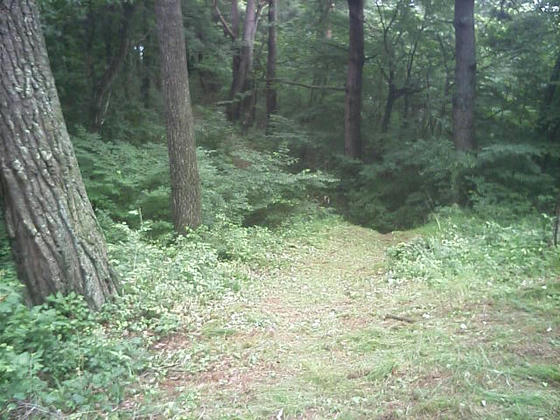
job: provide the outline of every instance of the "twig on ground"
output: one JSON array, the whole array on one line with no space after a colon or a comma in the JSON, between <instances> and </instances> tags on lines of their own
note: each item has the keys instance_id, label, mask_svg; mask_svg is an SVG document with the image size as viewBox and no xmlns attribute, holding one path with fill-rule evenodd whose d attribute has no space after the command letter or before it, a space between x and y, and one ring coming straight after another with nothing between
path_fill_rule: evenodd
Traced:
<instances>
[{"instance_id":1,"label":"twig on ground","mask_svg":"<svg viewBox=\"0 0 560 420\"><path fill-rule=\"evenodd\" d=\"M415 323L416 321L416 320L409 318L401 316L390 314L386 314L384 317L384 319L392 319L404 322L411 323Z\"/></svg>"}]
</instances>

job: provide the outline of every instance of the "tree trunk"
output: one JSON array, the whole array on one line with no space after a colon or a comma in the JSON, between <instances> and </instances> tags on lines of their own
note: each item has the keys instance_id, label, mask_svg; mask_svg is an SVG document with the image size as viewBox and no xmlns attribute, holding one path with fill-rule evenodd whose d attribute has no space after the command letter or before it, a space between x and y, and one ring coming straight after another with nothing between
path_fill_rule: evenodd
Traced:
<instances>
[{"instance_id":1,"label":"tree trunk","mask_svg":"<svg viewBox=\"0 0 560 420\"><path fill-rule=\"evenodd\" d=\"M555 94L557 85L560 80L560 54L559 54L556 61L555 65L551 74L550 79L545 91L544 99L544 103L547 107L551 105Z\"/></svg>"},{"instance_id":2,"label":"tree trunk","mask_svg":"<svg viewBox=\"0 0 560 420\"><path fill-rule=\"evenodd\" d=\"M558 118L556 114L552 112L551 107L554 101L556 94L558 82L560 81L560 53L557 58L550 77L549 82L545 90L541 110L541 114L539 123L539 127L544 134L552 141L555 137L559 127L560 123L558 122Z\"/></svg>"},{"instance_id":3,"label":"tree trunk","mask_svg":"<svg viewBox=\"0 0 560 420\"><path fill-rule=\"evenodd\" d=\"M239 24L240 22L238 0L232 0L231 9L231 29L229 33L232 39L232 82L230 92L230 101L232 98L233 88L238 85L241 56L240 48L238 44L239 36ZM235 120L234 112L235 110L233 103L229 103L226 109L226 113L228 120L233 121Z\"/></svg>"},{"instance_id":4,"label":"tree trunk","mask_svg":"<svg viewBox=\"0 0 560 420\"><path fill-rule=\"evenodd\" d=\"M474 150L476 147L474 127L474 112L476 77L475 37L474 26L474 0L455 0L455 14L454 19L456 50L455 89L453 101L453 111L454 141L456 149L465 151Z\"/></svg>"},{"instance_id":5,"label":"tree trunk","mask_svg":"<svg viewBox=\"0 0 560 420\"><path fill-rule=\"evenodd\" d=\"M109 64L103 75L95 85L91 108L91 120L90 127L93 132L99 132L103 125L105 116L108 108L112 85L123 65L127 56L130 46L130 25L135 10L138 3L131 4L127 3L123 3L123 13L121 21L121 26L119 30L119 47L116 53L113 55Z\"/></svg>"},{"instance_id":6,"label":"tree trunk","mask_svg":"<svg viewBox=\"0 0 560 420\"><path fill-rule=\"evenodd\" d=\"M389 127L391 119L393 107L396 99L398 98L397 91L391 81L389 84L388 94L382 121L381 132L386 133Z\"/></svg>"},{"instance_id":7,"label":"tree trunk","mask_svg":"<svg viewBox=\"0 0 560 420\"><path fill-rule=\"evenodd\" d=\"M149 21L151 13L148 7L144 7L142 17L142 30L146 32L147 34L142 44L144 48L141 52L141 75L140 94L142 102L145 108L148 109L152 106L152 82L154 78L154 68L156 65L156 58L154 50L157 50L156 40L150 26L150 21Z\"/></svg>"},{"instance_id":8,"label":"tree trunk","mask_svg":"<svg viewBox=\"0 0 560 420\"><path fill-rule=\"evenodd\" d=\"M109 266L104 238L86 193L70 139L63 118L40 27L38 10L33 0L21 0L9 2L0 2L0 67L2 77L0 88L0 177L5 209L6 223L20 277L26 285L30 301L35 304L41 303L49 295L56 292L67 293L73 291L84 296L90 307L98 309L117 288L115 278Z\"/></svg>"},{"instance_id":9,"label":"tree trunk","mask_svg":"<svg viewBox=\"0 0 560 420\"><path fill-rule=\"evenodd\" d=\"M240 54L239 66L237 76L232 79L232 84L230 92L231 108L228 114L229 118L233 121L240 121L244 110L243 104L250 100L248 91L251 89L250 74L252 70L254 45L257 26L257 7L256 0L247 0L246 13L244 24L242 44Z\"/></svg>"},{"instance_id":10,"label":"tree trunk","mask_svg":"<svg viewBox=\"0 0 560 420\"><path fill-rule=\"evenodd\" d=\"M348 0L349 12L349 58L346 88L345 111L345 154L350 157L357 159L361 158L362 153L361 130L362 83L362 73L364 61L364 34L363 29L364 15L363 10L364 4L364 0Z\"/></svg>"},{"instance_id":11,"label":"tree trunk","mask_svg":"<svg viewBox=\"0 0 560 420\"><path fill-rule=\"evenodd\" d=\"M320 17L315 27L317 28L316 37L322 44L332 39L332 27L330 17L334 10L335 6L333 0L317 0L317 7L320 11ZM325 61L324 66L314 66L311 86L323 86L328 84L329 63ZM321 102L324 98L324 90L312 88L310 88L309 103L310 106Z\"/></svg>"},{"instance_id":12,"label":"tree trunk","mask_svg":"<svg viewBox=\"0 0 560 420\"><path fill-rule=\"evenodd\" d=\"M268 31L268 44L267 67L267 73L266 90L267 88L266 103L267 129L269 129L270 119L271 115L277 111L277 94L276 89L274 86L274 80L276 77L276 32L277 10L277 0L269 0L268 21L269 26Z\"/></svg>"},{"instance_id":13,"label":"tree trunk","mask_svg":"<svg viewBox=\"0 0 560 420\"><path fill-rule=\"evenodd\" d=\"M185 40L184 39L182 13L180 0L156 0L155 6L160 50L160 57L163 98L165 102L165 109L172 196L171 198L174 227L179 234L186 234L186 227L195 228L201 223L201 191L196 156L196 150L194 132L194 121L192 113L189 87Z\"/></svg>"}]
</instances>

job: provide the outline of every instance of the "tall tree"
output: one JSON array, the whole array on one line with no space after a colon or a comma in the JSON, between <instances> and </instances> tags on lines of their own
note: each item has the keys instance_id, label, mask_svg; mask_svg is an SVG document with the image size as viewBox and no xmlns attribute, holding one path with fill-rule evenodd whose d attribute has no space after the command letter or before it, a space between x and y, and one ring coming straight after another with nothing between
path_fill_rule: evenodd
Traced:
<instances>
[{"instance_id":1,"label":"tall tree","mask_svg":"<svg viewBox=\"0 0 560 420\"><path fill-rule=\"evenodd\" d=\"M109 104L111 93L111 88L119 72L122 68L130 48L130 28L133 16L139 2L133 3L123 2L121 19L119 31L119 45L110 59L106 68L99 80L94 82L94 91L92 97L91 108L90 127L92 131L97 132L101 130ZM91 21L91 10L88 14L88 21ZM93 40L88 40L89 44ZM94 23L89 24L94 26Z\"/></svg>"},{"instance_id":2,"label":"tall tree","mask_svg":"<svg viewBox=\"0 0 560 420\"><path fill-rule=\"evenodd\" d=\"M20 277L27 286L28 295L32 303L40 303L51 293L74 291L84 296L91 308L99 308L118 287L109 265L104 238L86 193L78 166L62 114L40 26L38 11L34 0L0 1L0 69L3 77L0 87L0 177L7 227Z\"/></svg>"},{"instance_id":3,"label":"tall tree","mask_svg":"<svg viewBox=\"0 0 560 420\"><path fill-rule=\"evenodd\" d=\"M364 0L348 0L349 12L349 56L346 87L345 112L345 154L353 158L361 158L362 153L361 130L362 83L362 74L364 62Z\"/></svg>"},{"instance_id":4,"label":"tall tree","mask_svg":"<svg viewBox=\"0 0 560 420\"><path fill-rule=\"evenodd\" d=\"M240 21L238 0L231 0L231 25L229 25L220 10L217 0L213 0L213 4L216 16L222 26L225 35L231 38L232 44L232 80L230 96L233 91L233 87L238 86L241 58L241 53L239 45L239 31ZM237 118L234 114L237 109L233 103L229 103L226 110L227 117L231 121Z\"/></svg>"},{"instance_id":5,"label":"tall tree","mask_svg":"<svg viewBox=\"0 0 560 420\"><path fill-rule=\"evenodd\" d=\"M186 54L181 6L181 0L156 0L155 4L160 53L162 88L165 105L166 124L171 181L172 203L172 211L175 230L181 234L185 233L187 227L196 228L201 222L201 190L196 157L196 149L194 131L194 122L191 105Z\"/></svg>"},{"instance_id":6,"label":"tall tree","mask_svg":"<svg viewBox=\"0 0 560 420\"><path fill-rule=\"evenodd\" d=\"M454 19L456 54L455 81L455 90L453 100L453 133L454 143L457 150L467 151L476 149L474 122L474 106L475 102L476 74L475 34L474 25L474 0L455 0Z\"/></svg>"},{"instance_id":7,"label":"tall tree","mask_svg":"<svg viewBox=\"0 0 560 420\"><path fill-rule=\"evenodd\" d=\"M237 77L233 76L230 92L231 107L228 113L228 117L235 122L241 120L249 109L247 108L251 101L249 96L252 88L251 75L253 64L253 60L254 46L257 29L257 25L260 12L260 4L257 4L257 0L247 0L246 10L244 23L241 49Z\"/></svg>"},{"instance_id":8,"label":"tall tree","mask_svg":"<svg viewBox=\"0 0 560 420\"><path fill-rule=\"evenodd\" d=\"M276 89L274 86L274 80L276 76L276 57L277 53L276 36L277 8L277 0L268 0L269 7L268 14L268 44L267 67L267 78L266 87L267 91L266 102L267 128L270 121L270 116L277 110L277 94Z\"/></svg>"},{"instance_id":9,"label":"tall tree","mask_svg":"<svg viewBox=\"0 0 560 420\"><path fill-rule=\"evenodd\" d=\"M555 93L558 91L557 87L560 82L560 52L556 58L555 64L545 90L543 101L541 108L540 128L548 137L551 140L555 139L560 128L560 124L558 120L558 114L554 113L552 109L555 97Z\"/></svg>"}]
</instances>

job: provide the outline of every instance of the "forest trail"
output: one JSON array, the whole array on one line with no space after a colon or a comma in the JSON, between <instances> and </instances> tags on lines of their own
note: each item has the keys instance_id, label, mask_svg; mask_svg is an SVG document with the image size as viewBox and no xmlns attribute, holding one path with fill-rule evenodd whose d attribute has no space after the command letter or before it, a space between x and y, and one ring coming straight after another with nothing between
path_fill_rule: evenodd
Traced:
<instances>
[{"instance_id":1,"label":"forest trail","mask_svg":"<svg viewBox=\"0 0 560 420\"><path fill-rule=\"evenodd\" d=\"M168 367L165 373L146 381L154 396L126 401L125 408L139 414L148 412L158 418L354 418L386 418L483 417L496 415L501 409L483 389L488 383L497 398L514 398L521 390L510 384L511 378L500 364L504 362L502 352L510 351L513 356L558 360L558 348L546 343L546 337L517 337L512 348L496 347L494 340L505 333L514 318L520 327L534 331L534 319L518 310L503 311L504 307L478 293L466 293L465 287L451 285L445 293L421 284L393 284L385 273L384 259L386 248L410 237L407 233L383 235L365 228L341 224L329 228L317 245L294 242L273 268L249 272L250 278L240 291L201 309L196 323L191 330L173 335L153 345L156 357ZM501 386L507 387L509 394L500 390Z\"/></svg>"}]
</instances>

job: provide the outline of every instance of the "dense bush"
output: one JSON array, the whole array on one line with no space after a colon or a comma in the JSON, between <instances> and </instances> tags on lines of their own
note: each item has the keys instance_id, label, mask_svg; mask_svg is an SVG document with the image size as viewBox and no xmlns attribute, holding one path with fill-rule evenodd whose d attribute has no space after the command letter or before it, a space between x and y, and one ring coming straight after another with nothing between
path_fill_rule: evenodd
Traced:
<instances>
[{"instance_id":1,"label":"dense bush","mask_svg":"<svg viewBox=\"0 0 560 420\"><path fill-rule=\"evenodd\" d=\"M82 298L74 294L51 296L45 304L30 308L24 304L22 297L22 287L9 270L1 270L0 277L0 410L4 410L4 414L22 411L49 416L49 410L54 408L66 411L83 410L105 410L123 397L125 387L145 362L137 342L133 340L126 341L114 338L104 332L94 315L90 312Z\"/></svg>"},{"instance_id":2,"label":"dense bush","mask_svg":"<svg viewBox=\"0 0 560 420\"><path fill-rule=\"evenodd\" d=\"M557 175L551 162L557 159L558 151L550 145L512 144L498 143L482 147L476 156L456 153L451 142L444 139L429 139L390 146L381 161L368 164L362 164L346 160L342 161L340 193L343 203L341 207L350 220L383 231L409 228L426 222L430 214L440 208L456 203L464 206L482 208L489 205L493 211L504 209L511 215L513 210L519 215L531 213L535 208L543 212L552 213L557 192Z\"/></svg>"},{"instance_id":3,"label":"dense bush","mask_svg":"<svg viewBox=\"0 0 560 420\"><path fill-rule=\"evenodd\" d=\"M345 212L353 222L376 228L381 231L408 228L423 222L428 214L436 208L450 203L454 201L462 173L471 163L468 156L457 156L451 142L443 139L432 139L406 143L387 152L382 161L364 165L353 162L344 162L346 175L341 177L346 181L341 184L341 194L347 204Z\"/></svg>"},{"instance_id":4,"label":"dense bush","mask_svg":"<svg viewBox=\"0 0 560 420\"><path fill-rule=\"evenodd\" d=\"M198 158L203 197L203 220L205 224L211 226L224 217L236 224L278 224L286 215L296 211L334 182L333 178L320 173L301 170L293 174L292 169L296 162L285 145L278 140L271 141L261 138L253 140L265 146L259 149L236 135L220 117L213 117L201 123L198 128L199 142L209 148L198 148ZM138 227L143 218L153 221L152 233L159 234L170 230L169 192L169 176L167 150L164 143L147 143L140 147L124 142L106 142L82 129L78 129L73 139L89 197L96 209L116 221L124 221L132 227Z\"/></svg>"}]
</instances>

